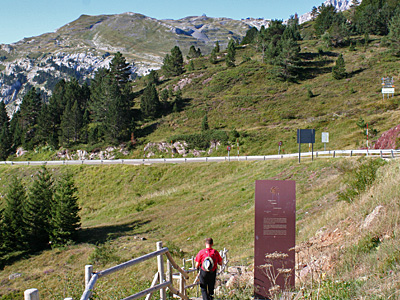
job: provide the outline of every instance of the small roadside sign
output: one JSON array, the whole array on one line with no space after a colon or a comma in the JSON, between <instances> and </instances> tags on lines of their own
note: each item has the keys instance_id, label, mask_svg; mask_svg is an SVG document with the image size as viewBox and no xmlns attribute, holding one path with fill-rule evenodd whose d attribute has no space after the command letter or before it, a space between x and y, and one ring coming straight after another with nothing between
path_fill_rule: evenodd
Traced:
<instances>
[{"instance_id":1,"label":"small roadside sign","mask_svg":"<svg viewBox=\"0 0 400 300\"><path fill-rule=\"evenodd\" d=\"M329 143L329 132L322 132L322 143Z\"/></svg>"}]
</instances>

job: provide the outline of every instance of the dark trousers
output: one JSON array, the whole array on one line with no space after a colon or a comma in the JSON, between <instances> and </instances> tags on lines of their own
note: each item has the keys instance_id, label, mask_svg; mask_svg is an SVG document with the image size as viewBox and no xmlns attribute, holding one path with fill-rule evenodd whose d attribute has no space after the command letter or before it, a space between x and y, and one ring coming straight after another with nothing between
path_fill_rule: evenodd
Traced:
<instances>
[{"instance_id":1,"label":"dark trousers","mask_svg":"<svg viewBox=\"0 0 400 300\"><path fill-rule=\"evenodd\" d=\"M211 272L207 272L203 270L200 267L200 277L199 275L201 291L203 300L213 300L214 290L216 278L216 271Z\"/></svg>"}]
</instances>

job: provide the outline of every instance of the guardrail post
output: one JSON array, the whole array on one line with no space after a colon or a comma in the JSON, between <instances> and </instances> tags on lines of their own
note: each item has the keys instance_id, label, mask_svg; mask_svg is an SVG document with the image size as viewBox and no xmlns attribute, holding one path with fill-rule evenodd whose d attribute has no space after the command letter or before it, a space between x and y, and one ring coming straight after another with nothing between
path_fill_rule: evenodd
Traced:
<instances>
[{"instance_id":1,"label":"guardrail post","mask_svg":"<svg viewBox=\"0 0 400 300\"><path fill-rule=\"evenodd\" d=\"M33 288L31 289L25 290L24 295L24 300L39 300L39 293L38 289Z\"/></svg>"},{"instance_id":2,"label":"guardrail post","mask_svg":"<svg viewBox=\"0 0 400 300\"><path fill-rule=\"evenodd\" d=\"M165 282L164 263L162 254L157 256L158 271L159 275L160 284L164 283ZM166 300L166 292L165 288L162 288L160 291L160 300ZM161 250L163 248L161 240L160 242L157 242L157 250Z\"/></svg>"},{"instance_id":3,"label":"guardrail post","mask_svg":"<svg viewBox=\"0 0 400 300\"><path fill-rule=\"evenodd\" d=\"M353 151L351 149L350 156L351 158L353 154Z\"/></svg>"},{"instance_id":4,"label":"guardrail post","mask_svg":"<svg viewBox=\"0 0 400 300\"><path fill-rule=\"evenodd\" d=\"M391 152L392 158L394 158L394 153L392 149Z\"/></svg>"},{"instance_id":5,"label":"guardrail post","mask_svg":"<svg viewBox=\"0 0 400 300\"><path fill-rule=\"evenodd\" d=\"M333 151L333 158L335 158L335 151Z\"/></svg>"},{"instance_id":6,"label":"guardrail post","mask_svg":"<svg viewBox=\"0 0 400 300\"><path fill-rule=\"evenodd\" d=\"M383 154L381 150L380 153L380 157L383 158Z\"/></svg>"}]
</instances>

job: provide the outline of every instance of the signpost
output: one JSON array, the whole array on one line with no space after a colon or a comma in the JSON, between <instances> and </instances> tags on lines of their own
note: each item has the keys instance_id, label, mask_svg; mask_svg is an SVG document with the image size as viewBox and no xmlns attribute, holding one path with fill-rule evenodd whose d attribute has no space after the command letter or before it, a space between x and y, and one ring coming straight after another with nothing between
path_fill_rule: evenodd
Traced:
<instances>
[{"instance_id":1,"label":"signpost","mask_svg":"<svg viewBox=\"0 0 400 300\"><path fill-rule=\"evenodd\" d=\"M231 146L227 146L228 156L228 161L230 161L230 156Z\"/></svg>"},{"instance_id":2,"label":"signpost","mask_svg":"<svg viewBox=\"0 0 400 300\"><path fill-rule=\"evenodd\" d=\"M297 129L297 142L299 145L299 164L301 160L301 144L304 143L311 143L312 145L312 161L313 159L313 145L315 142L315 129Z\"/></svg>"},{"instance_id":3,"label":"signpost","mask_svg":"<svg viewBox=\"0 0 400 300\"><path fill-rule=\"evenodd\" d=\"M280 155L281 147L283 143L281 140L278 144L279 148L278 149L278 155Z\"/></svg>"},{"instance_id":4,"label":"signpost","mask_svg":"<svg viewBox=\"0 0 400 300\"><path fill-rule=\"evenodd\" d=\"M321 139L323 144L324 142L324 151L326 151L326 143L329 143L329 132L322 132L322 136Z\"/></svg>"},{"instance_id":5,"label":"signpost","mask_svg":"<svg viewBox=\"0 0 400 300\"><path fill-rule=\"evenodd\" d=\"M393 98L395 91L394 81L393 77L383 77L382 79L381 77L382 84L381 82L382 88L383 101L385 98L385 94L387 94L389 99L390 95L392 95Z\"/></svg>"},{"instance_id":6,"label":"signpost","mask_svg":"<svg viewBox=\"0 0 400 300\"><path fill-rule=\"evenodd\" d=\"M255 257L254 277L255 299L271 299L282 291L294 288L295 282L295 236L296 204L295 181L287 181L257 180L255 184ZM279 290L275 289L278 284Z\"/></svg>"}]
</instances>

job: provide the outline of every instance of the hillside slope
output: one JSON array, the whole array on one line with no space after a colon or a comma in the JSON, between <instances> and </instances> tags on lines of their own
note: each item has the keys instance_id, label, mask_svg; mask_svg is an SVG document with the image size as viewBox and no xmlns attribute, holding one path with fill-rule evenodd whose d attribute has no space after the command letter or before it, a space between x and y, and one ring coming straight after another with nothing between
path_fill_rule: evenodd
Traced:
<instances>
[{"instance_id":1,"label":"hillside slope","mask_svg":"<svg viewBox=\"0 0 400 300\"><path fill-rule=\"evenodd\" d=\"M24 39L11 45L0 45L0 101L4 101L6 104L21 100L26 90L33 86L39 87L49 95L56 81L73 76L83 80L93 77L95 71L100 68L108 66L110 53L122 52L132 66L132 73L142 75L147 73L152 69L159 69L166 53L175 46L179 46L186 54L192 44L201 48L204 54L210 52L216 41L225 47L230 38L241 39L249 28L245 21L235 20L226 18L190 17L178 20L159 20L135 13L123 13L125 14L91 16L85 15L53 32L34 37Z\"/></svg>"},{"instance_id":2,"label":"hillside slope","mask_svg":"<svg viewBox=\"0 0 400 300\"><path fill-rule=\"evenodd\" d=\"M161 240L169 247L176 257L189 257L201 248L204 237L212 235L216 242L216 248L228 248L232 265L251 265L253 260L254 234L254 181L259 179L296 180L297 214L297 236L299 271L302 275L298 282L298 288L311 289L306 278L314 273L314 280L322 279L323 293L333 292L342 285L347 286L351 295L366 296L373 291L383 299L395 292L399 284L398 231L398 177L399 163L394 161L380 168L376 183L352 202L338 201L338 192L343 191L350 175L368 161L348 158L310 161L298 164L296 159L270 162L241 162L154 166L85 166L50 169L56 178L64 172L72 172L77 183L82 211L82 227L79 244L48 250L5 267L0 273L0 294L8 294L34 286L39 288L44 299L72 296L77 299L83 288L83 266L92 262L97 270L154 250L155 242ZM103 281L98 287L102 299L125 296L148 284L156 267L155 263L146 268L141 267L126 271L123 275ZM34 167L4 167L0 168L2 181L13 173L22 176L28 185L32 175L39 169ZM366 218L379 204L383 207L366 227ZM0 186L0 193L4 195L6 184ZM20 273L20 277L10 279L9 275ZM355 299L343 296L339 299Z\"/></svg>"}]
</instances>

